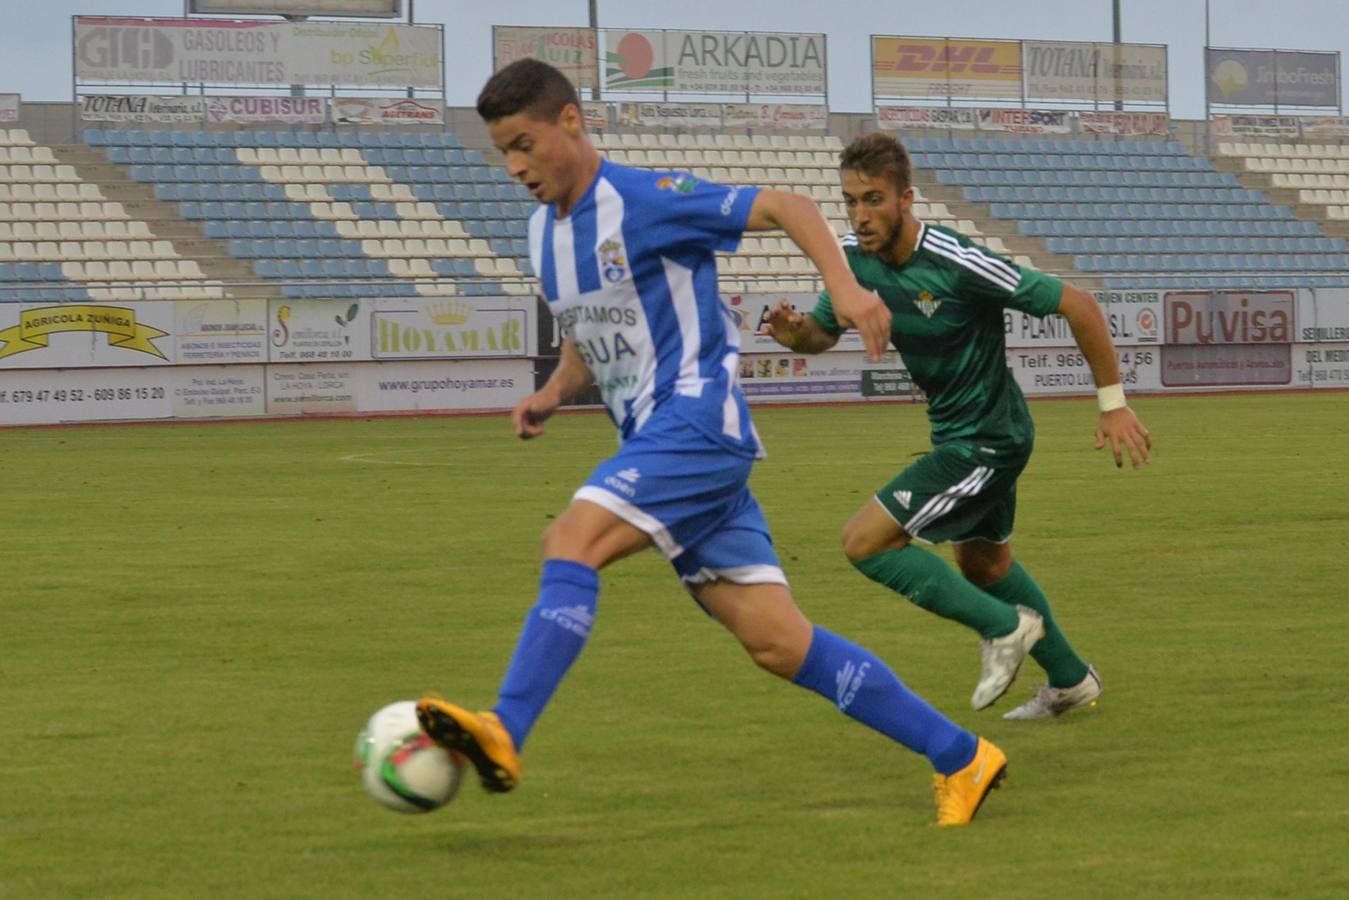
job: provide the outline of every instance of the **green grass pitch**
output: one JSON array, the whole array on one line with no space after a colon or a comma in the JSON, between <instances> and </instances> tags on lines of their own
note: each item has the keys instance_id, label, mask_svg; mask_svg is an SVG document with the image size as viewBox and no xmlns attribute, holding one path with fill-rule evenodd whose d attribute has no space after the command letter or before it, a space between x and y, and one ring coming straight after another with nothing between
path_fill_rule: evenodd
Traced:
<instances>
[{"instance_id":1,"label":"green grass pitch","mask_svg":"<svg viewBox=\"0 0 1349 900\"><path fill-rule=\"evenodd\" d=\"M1072 641L1100 670L1107 690L1098 709L1051 722L1009 723L999 717L1040 685L1033 663L994 709L975 714L967 706L979 663L974 635L919 610L854 573L837 547L841 525L870 492L928 444L921 406L761 409L755 416L770 453L753 478L801 606L815 621L871 646L917 691L1009 752L1009 778L969 829L934 828L928 765L840 715L828 703L756 671L731 638L697 610L653 551L604 571L596 632L526 747L524 784L513 795L488 796L471 783L451 806L425 817L396 816L367 799L350 767L351 745L365 718L381 704L432 689L472 706L489 704L536 586L538 535L615 439L602 415L560 415L539 442L516 442L503 416L0 431L7 480L0 629L0 898L745 897L1340 897L1349 895L1349 692L1343 682L1349 636L1349 464L1344 456L1349 393L1137 399L1135 407L1156 438L1155 462L1143 472L1121 471L1094 449L1092 401L1034 402L1039 448L1020 485L1016 554L1045 587Z\"/></svg>"}]
</instances>

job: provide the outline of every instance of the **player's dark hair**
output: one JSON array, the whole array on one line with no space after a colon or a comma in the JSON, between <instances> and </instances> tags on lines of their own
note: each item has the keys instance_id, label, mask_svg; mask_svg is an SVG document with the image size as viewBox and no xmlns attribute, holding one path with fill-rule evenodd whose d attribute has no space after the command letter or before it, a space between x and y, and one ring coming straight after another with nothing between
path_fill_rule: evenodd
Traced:
<instances>
[{"instance_id":1,"label":"player's dark hair","mask_svg":"<svg viewBox=\"0 0 1349 900\"><path fill-rule=\"evenodd\" d=\"M870 177L883 176L889 178L900 193L911 187L911 161L907 150L902 143L891 135L881 132L874 132L859 137L850 142L841 154L840 168L856 171Z\"/></svg>"},{"instance_id":2,"label":"player's dark hair","mask_svg":"<svg viewBox=\"0 0 1349 900\"><path fill-rule=\"evenodd\" d=\"M481 90L476 103L477 112L484 121L489 123L523 112L531 119L555 121L569 103L580 108L580 101L575 88L562 72L547 63L531 58L524 58L507 65L492 76Z\"/></svg>"}]
</instances>

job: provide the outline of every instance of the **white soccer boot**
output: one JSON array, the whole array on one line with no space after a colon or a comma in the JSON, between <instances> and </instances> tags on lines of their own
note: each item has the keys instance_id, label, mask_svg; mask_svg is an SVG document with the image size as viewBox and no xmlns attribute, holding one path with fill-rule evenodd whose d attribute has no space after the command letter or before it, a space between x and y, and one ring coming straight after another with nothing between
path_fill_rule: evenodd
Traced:
<instances>
[{"instance_id":1,"label":"white soccer boot","mask_svg":"<svg viewBox=\"0 0 1349 900\"><path fill-rule=\"evenodd\" d=\"M1087 676L1078 684L1064 688L1054 688L1046 685L1030 700L1005 714L1002 718L1012 720L1053 718L1073 710L1096 705L1098 699L1102 692L1102 682L1094 667L1089 666Z\"/></svg>"},{"instance_id":2,"label":"white soccer boot","mask_svg":"<svg viewBox=\"0 0 1349 900\"><path fill-rule=\"evenodd\" d=\"M1026 606L1018 605L1016 609L1019 621L1017 627L1007 635L981 641L981 677L971 698L973 709L980 710L986 708L1002 696L1014 680L1020 667L1034 644L1044 637L1045 631L1041 615Z\"/></svg>"}]
</instances>

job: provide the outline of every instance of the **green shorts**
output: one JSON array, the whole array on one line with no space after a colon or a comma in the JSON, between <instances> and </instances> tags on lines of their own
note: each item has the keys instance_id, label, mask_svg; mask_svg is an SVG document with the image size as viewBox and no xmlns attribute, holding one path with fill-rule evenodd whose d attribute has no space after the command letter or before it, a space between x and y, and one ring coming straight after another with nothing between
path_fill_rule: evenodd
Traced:
<instances>
[{"instance_id":1,"label":"green shorts","mask_svg":"<svg viewBox=\"0 0 1349 900\"><path fill-rule=\"evenodd\" d=\"M931 543L960 542L979 539L1000 543L1011 538L1016 506L1016 482L1029 459L1028 455L1015 460L999 459L996 467L981 464L976 448L971 445L953 442L940 445L908 467L876 493L876 498L897 523L911 536Z\"/></svg>"}]
</instances>

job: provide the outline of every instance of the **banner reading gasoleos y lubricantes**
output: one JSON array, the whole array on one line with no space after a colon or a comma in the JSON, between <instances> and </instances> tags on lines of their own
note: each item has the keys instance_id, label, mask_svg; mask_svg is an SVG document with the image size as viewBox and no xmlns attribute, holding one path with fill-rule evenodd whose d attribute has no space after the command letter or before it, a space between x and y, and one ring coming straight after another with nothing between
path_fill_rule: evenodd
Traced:
<instances>
[{"instance_id":1,"label":"banner reading gasoleos y lubricantes","mask_svg":"<svg viewBox=\"0 0 1349 900\"><path fill-rule=\"evenodd\" d=\"M722 93L823 96L826 92L826 37L822 34L688 31L639 31L605 30L605 86L608 90L630 92Z\"/></svg>"},{"instance_id":2,"label":"banner reading gasoleos y lubricantes","mask_svg":"<svg viewBox=\"0 0 1349 900\"><path fill-rule=\"evenodd\" d=\"M77 16L74 21L74 55L76 79L80 81L108 81L268 85L311 84L408 87L438 89L442 87L441 29L433 27L351 22L272 22L256 20L226 20Z\"/></svg>"}]
</instances>

